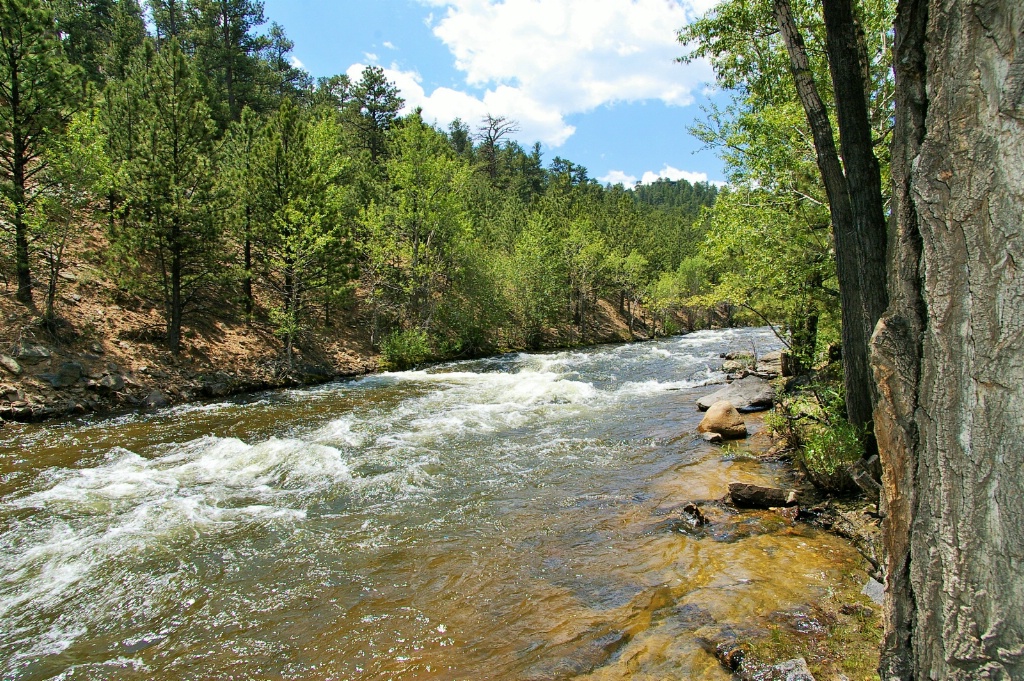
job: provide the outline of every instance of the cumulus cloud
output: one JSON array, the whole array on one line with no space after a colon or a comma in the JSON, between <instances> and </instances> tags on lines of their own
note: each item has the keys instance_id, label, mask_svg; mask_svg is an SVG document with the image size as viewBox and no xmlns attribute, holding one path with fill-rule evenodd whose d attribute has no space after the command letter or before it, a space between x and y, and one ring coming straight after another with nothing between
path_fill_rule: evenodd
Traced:
<instances>
[{"instance_id":1,"label":"cumulus cloud","mask_svg":"<svg viewBox=\"0 0 1024 681\"><path fill-rule=\"evenodd\" d=\"M557 148L576 131L566 117L618 102L658 100L672 106L688 106L703 83L714 79L708 66L701 62L683 66L674 61L685 50L676 40L676 30L707 10L716 0L420 0L438 9L426 20L436 36L448 47L468 85L482 95L441 87L426 93L417 74L392 67L387 75L399 85L409 107L421 106L427 119L445 125L458 116L473 126L486 113L514 118L520 125L519 139L527 143L538 139ZM377 55L366 55L372 64Z\"/></svg>"},{"instance_id":2,"label":"cumulus cloud","mask_svg":"<svg viewBox=\"0 0 1024 681\"><path fill-rule=\"evenodd\" d=\"M575 131L575 127L567 124L559 113L550 109L541 102L525 96L514 88L503 85L488 91L481 97L448 87L438 87L428 94L422 84L422 78L418 72L403 70L394 64L383 69L385 75L399 90L405 102L402 112L407 113L418 107L422 109L425 121L445 127L458 117L473 128L488 114L506 116L518 122L521 130L516 136L530 143L535 140L541 140L553 146L561 146ZM346 72L353 81L357 81L366 65L354 63Z\"/></svg>"},{"instance_id":3,"label":"cumulus cloud","mask_svg":"<svg viewBox=\"0 0 1024 681\"><path fill-rule=\"evenodd\" d=\"M658 172L648 171L644 173L641 179L641 184L650 184L660 179L666 179L674 181L685 180L691 183L704 182L709 182L707 173L703 172L694 172L681 170L667 164ZM711 184L722 186L726 183L719 181L711 181Z\"/></svg>"},{"instance_id":4,"label":"cumulus cloud","mask_svg":"<svg viewBox=\"0 0 1024 681\"><path fill-rule=\"evenodd\" d=\"M289 60L290 65L294 68L299 69L304 69L305 67L304 63L294 55L290 55Z\"/></svg>"},{"instance_id":5,"label":"cumulus cloud","mask_svg":"<svg viewBox=\"0 0 1024 681\"><path fill-rule=\"evenodd\" d=\"M606 175L596 179L603 184L610 185L621 184L625 187L629 188L634 186L637 180L636 176L628 174L619 170L610 170Z\"/></svg>"},{"instance_id":6,"label":"cumulus cloud","mask_svg":"<svg viewBox=\"0 0 1024 681\"><path fill-rule=\"evenodd\" d=\"M658 172L646 171L640 179L639 184L651 184L660 179L665 179L674 181L685 180L693 184L700 182L709 182L707 173L681 170L667 164ZM637 182L637 177L620 170L610 170L605 176L597 178L600 183L608 185L621 184L628 188L635 186ZM725 186L725 182L717 181L710 181L711 185Z\"/></svg>"}]
</instances>

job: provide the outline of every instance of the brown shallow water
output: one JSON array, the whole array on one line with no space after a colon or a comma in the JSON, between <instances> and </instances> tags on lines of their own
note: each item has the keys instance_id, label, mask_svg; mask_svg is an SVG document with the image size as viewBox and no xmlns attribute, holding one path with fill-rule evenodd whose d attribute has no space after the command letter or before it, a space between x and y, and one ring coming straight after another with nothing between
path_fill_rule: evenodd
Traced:
<instances>
[{"instance_id":1,"label":"brown shallow water","mask_svg":"<svg viewBox=\"0 0 1024 681\"><path fill-rule=\"evenodd\" d=\"M681 504L722 497L729 481L784 482L787 470L715 450L691 435L699 418L692 401L716 374L718 352L774 345L763 329L700 333L653 343L541 355L515 355L214 404L111 419L4 428L0 435L0 671L5 679L265 679L593 679L730 678L700 641L726 632L755 636L781 615L800 618L810 605L863 579L862 561L845 543L806 526L788 526L772 513L742 515L707 504L711 526L694 529L678 522Z\"/></svg>"}]
</instances>

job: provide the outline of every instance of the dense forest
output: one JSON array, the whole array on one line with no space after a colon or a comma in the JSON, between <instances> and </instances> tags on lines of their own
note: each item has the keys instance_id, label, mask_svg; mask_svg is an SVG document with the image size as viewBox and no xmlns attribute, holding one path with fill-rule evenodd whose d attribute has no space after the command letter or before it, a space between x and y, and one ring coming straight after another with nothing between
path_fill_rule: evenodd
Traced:
<instances>
[{"instance_id":1,"label":"dense forest","mask_svg":"<svg viewBox=\"0 0 1024 681\"><path fill-rule=\"evenodd\" d=\"M394 366L428 359L585 341L591 334L598 299L611 300L646 335L709 323L706 313L689 308L709 268L700 254L707 227L700 210L715 204L716 186L663 180L636 190L601 186L579 165L557 156L545 166L538 143L527 149L514 140L517 122L497 115L438 129L415 111L403 113L404 100L379 67L367 67L355 82L345 75L316 79L290 62L292 43L256 0L91 0L5 0L0 21L0 98L4 99L2 160L4 211L0 270L22 304L38 306L43 323L59 328L62 272L72 260L89 260L124 293L162 309L162 341L175 354L183 345L183 329L202 316L229 315L274 328L287 360L307 330L356 323L347 316L358 300L374 344ZM106 248L81 249L78 237L90 230L102 233Z\"/></svg>"}]
</instances>

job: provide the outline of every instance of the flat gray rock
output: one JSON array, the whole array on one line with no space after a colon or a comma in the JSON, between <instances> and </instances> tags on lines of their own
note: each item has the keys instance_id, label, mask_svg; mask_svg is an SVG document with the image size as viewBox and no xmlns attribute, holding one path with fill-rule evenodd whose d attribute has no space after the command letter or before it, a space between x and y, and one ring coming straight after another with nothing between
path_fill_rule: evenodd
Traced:
<instances>
[{"instance_id":1,"label":"flat gray rock","mask_svg":"<svg viewBox=\"0 0 1024 681\"><path fill-rule=\"evenodd\" d=\"M772 667L771 671L772 673L769 678L787 681L815 681L810 671L804 658L798 658L780 663Z\"/></svg>"},{"instance_id":2,"label":"flat gray rock","mask_svg":"<svg viewBox=\"0 0 1024 681\"><path fill-rule=\"evenodd\" d=\"M874 603L881 605L884 600L884 586L879 582L873 579L869 579L862 590L862 594L867 595Z\"/></svg>"},{"instance_id":3,"label":"flat gray rock","mask_svg":"<svg viewBox=\"0 0 1024 681\"><path fill-rule=\"evenodd\" d=\"M696 400L699 411L706 411L715 403L721 401L727 401L734 405L739 412L754 412L770 409L773 405L775 393L770 383L766 380L753 376L748 376L730 384L711 394Z\"/></svg>"}]
</instances>

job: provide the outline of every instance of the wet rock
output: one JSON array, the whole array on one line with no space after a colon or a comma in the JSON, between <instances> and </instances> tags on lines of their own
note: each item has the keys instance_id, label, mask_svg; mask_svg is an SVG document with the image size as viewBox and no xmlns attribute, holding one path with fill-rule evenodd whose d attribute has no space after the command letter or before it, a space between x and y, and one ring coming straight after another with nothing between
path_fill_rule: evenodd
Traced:
<instances>
[{"instance_id":1,"label":"wet rock","mask_svg":"<svg viewBox=\"0 0 1024 681\"><path fill-rule=\"evenodd\" d=\"M48 359L52 356L52 352L44 346L39 344L24 341L18 345L15 352L15 356L22 361L33 363Z\"/></svg>"},{"instance_id":2,"label":"wet rock","mask_svg":"<svg viewBox=\"0 0 1024 681\"><path fill-rule=\"evenodd\" d=\"M848 603L841 606L839 610L841 614L849 616L864 617L874 617L876 613L873 609L865 605L858 603Z\"/></svg>"},{"instance_id":3,"label":"wet rock","mask_svg":"<svg viewBox=\"0 0 1024 681\"><path fill-rule=\"evenodd\" d=\"M708 524L708 520L697 505L691 502L684 505L681 511L694 520L692 521L697 525L704 525Z\"/></svg>"},{"instance_id":4,"label":"wet rock","mask_svg":"<svg viewBox=\"0 0 1024 681\"><path fill-rule=\"evenodd\" d=\"M763 411L771 408L773 404L775 393L770 383L762 378L751 375L736 381L725 387L711 394L697 400L698 409L705 411L709 410L716 402L727 401L734 405L739 412L746 412Z\"/></svg>"},{"instance_id":5,"label":"wet rock","mask_svg":"<svg viewBox=\"0 0 1024 681\"><path fill-rule=\"evenodd\" d=\"M775 507L791 506L797 503L797 493L793 490L765 487L751 484L734 482L729 484L729 493L734 505L741 508L769 509Z\"/></svg>"},{"instance_id":6,"label":"wet rock","mask_svg":"<svg viewBox=\"0 0 1024 681\"><path fill-rule=\"evenodd\" d=\"M702 647L716 658L724 668L734 672L739 670L745 657L745 653L740 645L735 633L729 629L724 629L710 636L705 636L698 639Z\"/></svg>"},{"instance_id":7,"label":"wet rock","mask_svg":"<svg viewBox=\"0 0 1024 681\"><path fill-rule=\"evenodd\" d=\"M158 390L152 390L142 402L142 407L146 409L155 409L167 407L170 404L168 398L163 393Z\"/></svg>"},{"instance_id":8,"label":"wet rock","mask_svg":"<svg viewBox=\"0 0 1024 681\"><path fill-rule=\"evenodd\" d=\"M5 355L0 355L0 366L15 376L22 374L22 368L18 362L12 357Z\"/></svg>"},{"instance_id":9,"label":"wet rock","mask_svg":"<svg viewBox=\"0 0 1024 681\"><path fill-rule=\"evenodd\" d=\"M726 401L719 401L710 407L697 428L699 433L717 433L727 439L733 439L746 437L747 431L744 421L734 406Z\"/></svg>"},{"instance_id":10,"label":"wet rock","mask_svg":"<svg viewBox=\"0 0 1024 681\"><path fill-rule=\"evenodd\" d=\"M201 388L203 395L209 397L223 397L229 395L231 391L230 383L225 379L217 378L215 379L208 379L203 381Z\"/></svg>"},{"instance_id":11,"label":"wet rock","mask_svg":"<svg viewBox=\"0 0 1024 681\"><path fill-rule=\"evenodd\" d=\"M881 531L878 518L869 513L853 511L844 511L836 514L832 519L830 530L851 541L856 549L878 570L882 562L883 553Z\"/></svg>"},{"instance_id":12,"label":"wet rock","mask_svg":"<svg viewBox=\"0 0 1024 681\"><path fill-rule=\"evenodd\" d=\"M777 513L784 518L788 525L794 525L800 514L800 509L798 505L787 507L774 507L769 510Z\"/></svg>"},{"instance_id":13,"label":"wet rock","mask_svg":"<svg viewBox=\"0 0 1024 681\"><path fill-rule=\"evenodd\" d=\"M709 443L716 444L721 444L724 440L720 433L710 432L706 432L702 434L703 440Z\"/></svg>"}]
</instances>

